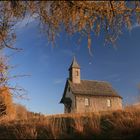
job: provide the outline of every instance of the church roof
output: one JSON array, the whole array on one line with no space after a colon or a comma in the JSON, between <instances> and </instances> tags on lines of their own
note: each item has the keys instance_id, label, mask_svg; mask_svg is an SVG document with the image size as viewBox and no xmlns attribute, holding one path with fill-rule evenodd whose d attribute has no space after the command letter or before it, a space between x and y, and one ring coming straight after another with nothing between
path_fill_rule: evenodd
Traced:
<instances>
[{"instance_id":1,"label":"church roof","mask_svg":"<svg viewBox=\"0 0 140 140\"><path fill-rule=\"evenodd\" d=\"M110 83L102 81L88 80L81 80L81 83L80 84L76 84L72 83L69 79L69 84L73 93L74 94L89 95L104 96L120 96L117 93L112 87Z\"/></svg>"},{"instance_id":2,"label":"church roof","mask_svg":"<svg viewBox=\"0 0 140 140\"><path fill-rule=\"evenodd\" d=\"M76 68L80 69L80 67L76 60L76 58L74 57L69 69L70 70L72 68Z\"/></svg>"},{"instance_id":3,"label":"church roof","mask_svg":"<svg viewBox=\"0 0 140 140\"><path fill-rule=\"evenodd\" d=\"M74 95L78 95L93 96L105 96L114 97L118 97L122 98L121 96L117 94L117 93L112 87L110 83L102 81L88 80L81 80L81 82L77 84L75 83L73 83L69 80L67 80L65 88L63 95L63 96L60 102L63 103L63 102L65 98L66 90L68 86L68 84L71 90Z\"/></svg>"}]
</instances>

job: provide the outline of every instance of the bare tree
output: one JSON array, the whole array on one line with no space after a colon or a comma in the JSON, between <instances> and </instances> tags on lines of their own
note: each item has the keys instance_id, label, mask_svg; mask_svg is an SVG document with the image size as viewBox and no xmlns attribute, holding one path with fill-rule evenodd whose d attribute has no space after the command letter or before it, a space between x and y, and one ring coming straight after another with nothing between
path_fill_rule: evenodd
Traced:
<instances>
[{"instance_id":1,"label":"bare tree","mask_svg":"<svg viewBox=\"0 0 140 140\"><path fill-rule=\"evenodd\" d=\"M24 89L22 87L10 85L9 83L11 79L23 76L27 76L25 75L17 75L11 76L9 73L9 69L13 66L9 66L8 63L8 57L4 56L1 52L0 57L0 116L6 115L8 116L12 116L12 118L15 114L15 107L13 103L13 97L17 97L21 99L21 98L25 98L26 94L25 96L26 91L24 91Z\"/></svg>"},{"instance_id":2,"label":"bare tree","mask_svg":"<svg viewBox=\"0 0 140 140\"><path fill-rule=\"evenodd\" d=\"M10 92L10 90L8 86L8 79L9 81L8 75L8 71L9 67L7 63L6 57L3 57L5 56L1 54L0 57L0 116L5 115L10 115L14 113L14 109L12 103L12 96Z\"/></svg>"},{"instance_id":3,"label":"bare tree","mask_svg":"<svg viewBox=\"0 0 140 140\"><path fill-rule=\"evenodd\" d=\"M0 55L0 87L5 87L3 86L7 85L8 81L8 71L9 67L7 63L6 57L4 57L4 56L1 52Z\"/></svg>"}]
</instances>

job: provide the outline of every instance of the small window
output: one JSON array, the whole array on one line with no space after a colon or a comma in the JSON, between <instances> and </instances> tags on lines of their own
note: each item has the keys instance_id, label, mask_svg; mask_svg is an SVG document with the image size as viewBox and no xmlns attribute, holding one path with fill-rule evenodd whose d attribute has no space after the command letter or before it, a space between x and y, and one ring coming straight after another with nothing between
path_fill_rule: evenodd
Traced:
<instances>
[{"instance_id":1,"label":"small window","mask_svg":"<svg viewBox=\"0 0 140 140\"><path fill-rule=\"evenodd\" d=\"M107 99L107 107L111 107L111 100L109 99Z\"/></svg>"},{"instance_id":2,"label":"small window","mask_svg":"<svg viewBox=\"0 0 140 140\"><path fill-rule=\"evenodd\" d=\"M79 72L77 70L76 72L76 76L79 76Z\"/></svg>"},{"instance_id":3,"label":"small window","mask_svg":"<svg viewBox=\"0 0 140 140\"><path fill-rule=\"evenodd\" d=\"M85 98L85 106L89 106L89 99L87 98Z\"/></svg>"}]
</instances>

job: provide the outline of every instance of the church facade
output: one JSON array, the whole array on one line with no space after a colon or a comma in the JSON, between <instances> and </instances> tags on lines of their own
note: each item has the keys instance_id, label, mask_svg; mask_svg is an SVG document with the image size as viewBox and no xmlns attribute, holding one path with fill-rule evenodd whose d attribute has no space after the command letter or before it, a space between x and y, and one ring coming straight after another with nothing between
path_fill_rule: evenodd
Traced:
<instances>
[{"instance_id":1,"label":"church facade","mask_svg":"<svg viewBox=\"0 0 140 140\"><path fill-rule=\"evenodd\" d=\"M105 81L86 80L81 80L80 73L80 67L75 58L74 56L74 58L71 65L70 64L69 73L69 77L66 82L64 90L63 95L60 102L64 104L64 112L67 113L77 113L94 112L105 111L114 110L118 110L122 109L122 97L112 88L111 84Z\"/></svg>"}]
</instances>

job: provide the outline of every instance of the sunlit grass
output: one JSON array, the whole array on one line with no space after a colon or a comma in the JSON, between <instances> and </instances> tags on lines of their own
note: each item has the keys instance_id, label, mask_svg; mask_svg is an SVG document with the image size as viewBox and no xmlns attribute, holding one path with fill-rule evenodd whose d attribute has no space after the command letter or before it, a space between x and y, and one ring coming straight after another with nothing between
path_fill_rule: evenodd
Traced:
<instances>
[{"instance_id":1,"label":"sunlit grass","mask_svg":"<svg viewBox=\"0 0 140 140\"><path fill-rule=\"evenodd\" d=\"M11 121L7 119L9 118L5 118L5 121L1 121L0 130L0 139L7 139L11 138L16 139L74 139L78 138L80 139L84 138L101 139L130 139L134 138L136 139L140 138L140 109L135 107L130 106L132 107L128 107L123 110L95 113L71 114L61 114L45 116L43 115L35 115L29 116L25 119L19 120L13 120Z\"/></svg>"}]
</instances>

